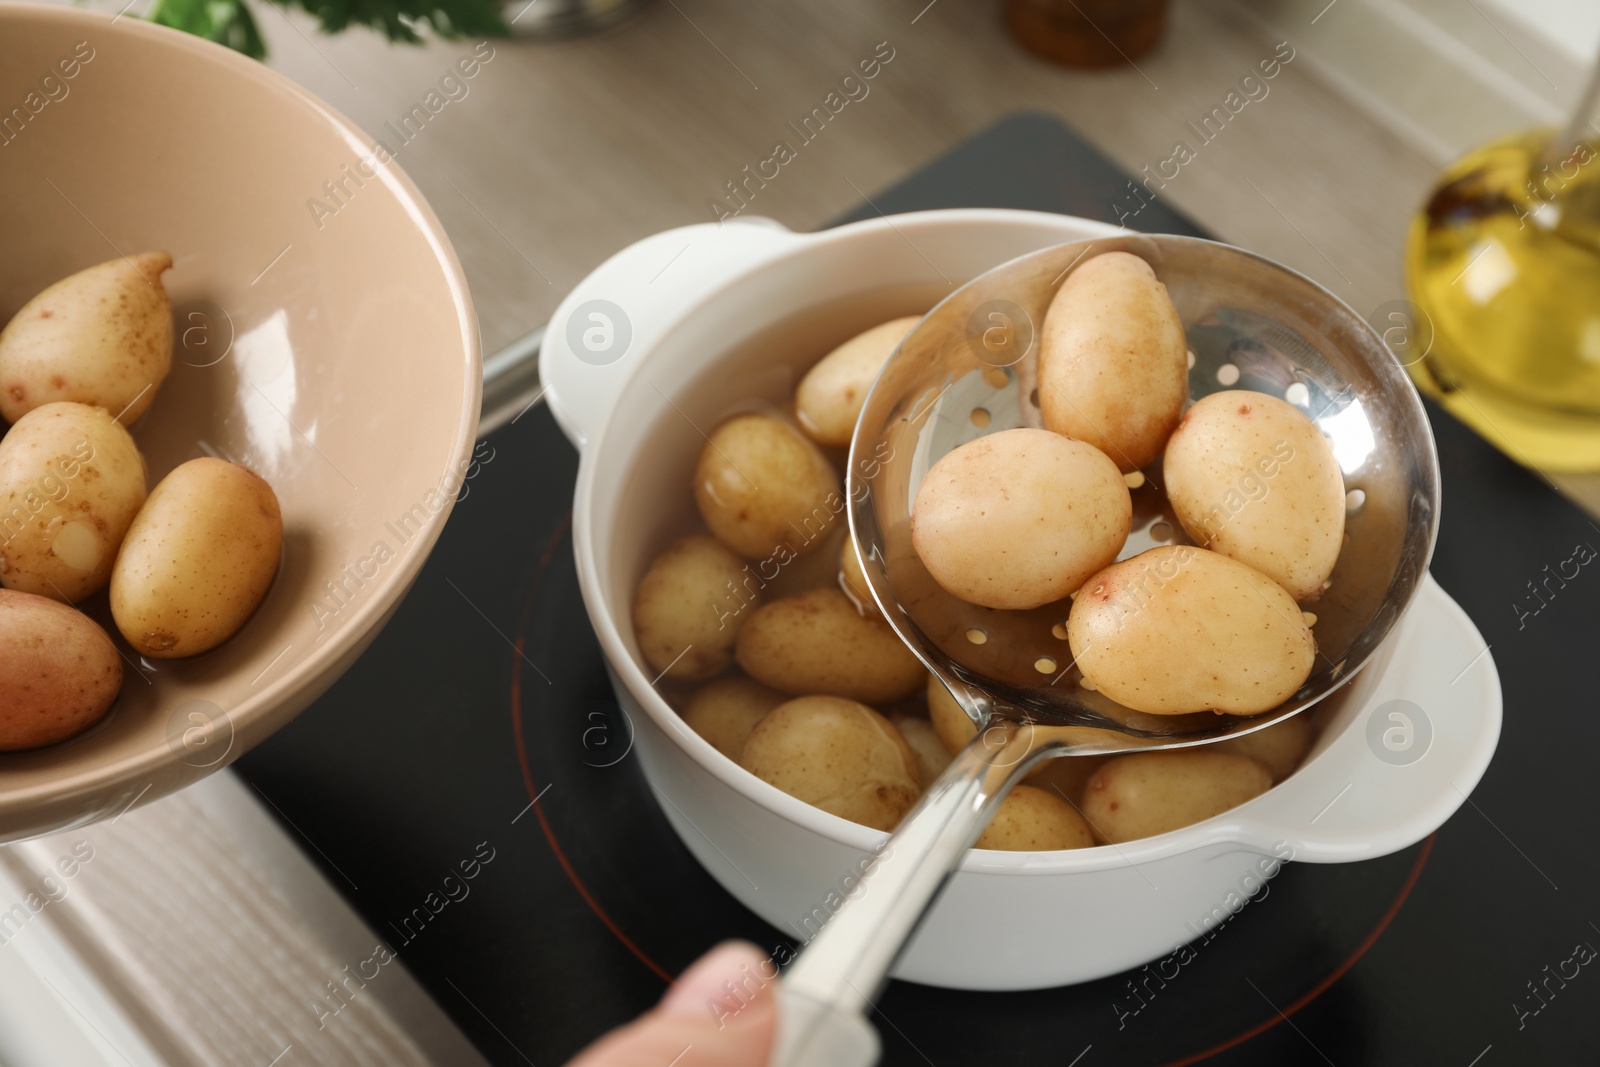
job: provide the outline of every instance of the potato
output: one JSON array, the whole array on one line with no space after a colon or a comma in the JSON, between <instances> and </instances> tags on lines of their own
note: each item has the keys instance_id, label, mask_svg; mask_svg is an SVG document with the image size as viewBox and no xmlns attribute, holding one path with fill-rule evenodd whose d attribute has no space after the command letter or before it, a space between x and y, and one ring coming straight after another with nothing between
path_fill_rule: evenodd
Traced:
<instances>
[{"instance_id":1,"label":"potato","mask_svg":"<svg viewBox=\"0 0 1600 1067\"><path fill-rule=\"evenodd\" d=\"M741 764L745 769L794 797L836 815L879 830L892 830L919 796L916 759L905 740L887 719L863 704L832 696L807 696L791 700L772 710L756 727L745 744Z\"/></svg>"},{"instance_id":2,"label":"potato","mask_svg":"<svg viewBox=\"0 0 1600 1067\"><path fill-rule=\"evenodd\" d=\"M930 727L951 758L961 751L977 733L976 726L937 677L929 675L926 688ZM1055 790L1075 804L1081 796L1084 783L1106 757L1083 756L1047 760L1028 773L1027 780L1042 788Z\"/></svg>"},{"instance_id":3,"label":"potato","mask_svg":"<svg viewBox=\"0 0 1600 1067\"><path fill-rule=\"evenodd\" d=\"M1005 798L974 847L991 850L1036 852L1091 847L1095 844L1092 832L1087 822L1071 804L1052 792L1026 785L1017 785Z\"/></svg>"},{"instance_id":4,"label":"potato","mask_svg":"<svg viewBox=\"0 0 1600 1067\"><path fill-rule=\"evenodd\" d=\"M740 759L745 742L758 723L775 707L787 700L786 696L748 678L730 677L715 680L697 690L689 700L681 715L685 723L720 752L736 762Z\"/></svg>"},{"instance_id":5,"label":"potato","mask_svg":"<svg viewBox=\"0 0 1600 1067\"><path fill-rule=\"evenodd\" d=\"M1050 758L1044 762L1029 775L1027 780L1034 785L1051 791L1074 804L1081 804L1087 782L1098 769L1111 757L1095 755Z\"/></svg>"},{"instance_id":6,"label":"potato","mask_svg":"<svg viewBox=\"0 0 1600 1067\"><path fill-rule=\"evenodd\" d=\"M839 559L839 586L863 616L871 618L883 618L862 569L854 540L847 537L842 546Z\"/></svg>"},{"instance_id":7,"label":"potato","mask_svg":"<svg viewBox=\"0 0 1600 1067\"><path fill-rule=\"evenodd\" d=\"M1146 466L1158 456L1179 419L1187 394L1187 347L1182 323L1165 288L1145 261L1127 252L1105 252L1084 262L1069 275L1052 300L1041 330L1037 388L1044 427L1087 443L1106 453L1126 473Z\"/></svg>"},{"instance_id":8,"label":"potato","mask_svg":"<svg viewBox=\"0 0 1600 1067\"><path fill-rule=\"evenodd\" d=\"M52 402L69 401L100 406L130 426L149 406L170 369L173 343L171 309L160 275L172 266L172 256L162 250L109 260L54 283L23 306L0 333L0 415L14 424L30 411Z\"/></svg>"},{"instance_id":9,"label":"potato","mask_svg":"<svg viewBox=\"0 0 1600 1067\"><path fill-rule=\"evenodd\" d=\"M741 559L711 536L697 533L676 541L650 565L639 585L633 603L633 621L641 652L652 670L676 679L695 680L716 676L731 663L736 632L761 598L757 584L751 580Z\"/></svg>"},{"instance_id":10,"label":"potato","mask_svg":"<svg viewBox=\"0 0 1600 1067\"><path fill-rule=\"evenodd\" d=\"M846 508L839 477L819 450L797 430L777 418L762 414L749 414L732 417L711 431L694 471L694 496L701 514L712 533L727 546L749 559L774 560L779 567L820 545Z\"/></svg>"},{"instance_id":11,"label":"potato","mask_svg":"<svg viewBox=\"0 0 1600 1067\"><path fill-rule=\"evenodd\" d=\"M818 590L774 601L754 610L739 629L734 649L738 663L749 676L771 687L790 694L826 694L874 704L886 704L910 695L922 684L926 670L885 623L863 618L839 589Z\"/></svg>"},{"instance_id":12,"label":"potato","mask_svg":"<svg viewBox=\"0 0 1600 1067\"><path fill-rule=\"evenodd\" d=\"M891 720L909 746L916 760L918 784L924 790L939 777L951 761L952 755L946 748L928 720L902 713L891 716Z\"/></svg>"},{"instance_id":13,"label":"potato","mask_svg":"<svg viewBox=\"0 0 1600 1067\"><path fill-rule=\"evenodd\" d=\"M120 545L146 498L145 465L130 434L104 409L83 404L63 402L47 404L24 414L0 443L0 586L68 602L80 601L107 584Z\"/></svg>"},{"instance_id":14,"label":"potato","mask_svg":"<svg viewBox=\"0 0 1600 1067\"><path fill-rule=\"evenodd\" d=\"M1107 696L1135 710L1156 714L1175 714L1211 710L1240 715L1258 714L1276 708L1296 692L1310 675L1316 653L1315 640L1296 603L1281 587L1246 565L1213 552L1187 545L1158 547L1107 568L1086 582L1074 601L1067 623L1069 645L1082 674Z\"/></svg>"},{"instance_id":15,"label":"potato","mask_svg":"<svg viewBox=\"0 0 1600 1067\"><path fill-rule=\"evenodd\" d=\"M31 749L68 739L100 720L116 699L122 678L122 659L109 637L90 618L56 601L26 593L0 589L0 751Z\"/></svg>"},{"instance_id":16,"label":"potato","mask_svg":"<svg viewBox=\"0 0 1600 1067\"><path fill-rule=\"evenodd\" d=\"M950 755L957 754L972 740L978 728L938 677L928 674L926 685L930 725Z\"/></svg>"},{"instance_id":17,"label":"potato","mask_svg":"<svg viewBox=\"0 0 1600 1067\"><path fill-rule=\"evenodd\" d=\"M1276 782L1286 778L1297 768L1309 749L1312 739L1311 722L1306 714L1298 714L1257 731L1207 745L1209 751L1227 752L1252 758L1267 768Z\"/></svg>"},{"instance_id":18,"label":"potato","mask_svg":"<svg viewBox=\"0 0 1600 1067\"><path fill-rule=\"evenodd\" d=\"M1117 844L1176 830L1223 813L1265 792L1272 784L1270 772L1260 764L1242 755L1199 749L1121 755L1107 762L1088 780L1082 812L1098 836L1110 843Z\"/></svg>"},{"instance_id":19,"label":"potato","mask_svg":"<svg viewBox=\"0 0 1600 1067\"><path fill-rule=\"evenodd\" d=\"M1275 396L1231 389L1202 398L1184 416L1168 443L1163 464L1168 496L1183 527L1198 544L1249 565L1275 581L1299 601L1311 600L1325 589L1342 547L1345 515L1345 489L1340 468L1325 437L1299 409Z\"/></svg>"},{"instance_id":20,"label":"potato","mask_svg":"<svg viewBox=\"0 0 1600 1067\"><path fill-rule=\"evenodd\" d=\"M280 560L284 528L279 503L269 484L249 469L220 459L201 457L178 466L157 485L129 529L113 569L110 586L110 606L118 629L139 654L154 658L178 658L204 652L226 641L245 624L267 594Z\"/></svg>"},{"instance_id":21,"label":"potato","mask_svg":"<svg viewBox=\"0 0 1600 1067\"><path fill-rule=\"evenodd\" d=\"M1095 447L1043 430L1018 427L985 436L957 447L934 464L916 492L911 523L913 547L931 575L946 591L970 603L998 609L1030 609L1064 598L1117 557L1129 533L1132 510L1130 493L1116 465Z\"/></svg>"},{"instance_id":22,"label":"potato","mask_svg":"<svg viewBox=\"0 0 1600 1067\"><path fill-rule=\"evenodd\" d=\"M770 601L821 588L833 588L839 585L837 556L839 547L848 537L848 523L841 517L819 545L804 555L789 559L780 567L775 560L762 560L748 565L750 570L758 575L764 600Z\"/></svg>"},{"instance_id":23,"label":"potato","mask_svg":"<svg viewBox=\"0 0 1600 1067\"><path fill-rule=\"evenodd\" d=\"M896 347L920 321L920 315L890 320L847 341L822 358L800 381L795 395L797 420L808 435L821 444L837 446L848 445L868 393L878 374Z\"/></svg>"}]
</instances>

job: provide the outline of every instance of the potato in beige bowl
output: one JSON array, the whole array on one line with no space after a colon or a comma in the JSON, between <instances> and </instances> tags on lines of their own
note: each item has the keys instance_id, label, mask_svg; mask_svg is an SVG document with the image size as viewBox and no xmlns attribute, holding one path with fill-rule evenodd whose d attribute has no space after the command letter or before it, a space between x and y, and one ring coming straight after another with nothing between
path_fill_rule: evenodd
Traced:
<instances>
[{"instance_id":1,"label":"potato in beige bowl","mask_svg":"<svg viewBox=\"0 0 1600 1067\"><path fill-rule=\"evenodd\" d=\"M1023 212L966 210L918 213L799 235L761 219L670 231L625 249L597 269L558 307L540 363L553 411L581 452L573 531L580 582L644 771L679 839L731 895L791 937L806 939L825 924L887 832L810 804L746 768L724 751L747 746L787 694L774 685L799 685L786 674L693 699L705 680L660 682L636 635L635 597L644 575L674 537L699 522L689 477L712 429L741 409L803 424L785 405L819 358L872 327L926 311L959 282L1031 250L1113 231L1085 220ZM1476 782L1495 744L1500 706L1489 659L1469 671L1448 722L1437 719L1429 756L1398 775L1369 748L1366 728L1374 710L1395 699L1423 700L1461 668L1452 646L1479 641L1469 620L1430 582L1377 658L1319 711L1319 732L1296 772L1255 799L1169 833L1134 827L1126 844L1082 846L1056 808L1029 793L1026 826L995 824L1011 850L975 849L963 861L894 971L899 978L966 989L1027 989L1093 979L1159 958L1196 936L1188 927L1292 859L1332 863L1383 854L1421 839L1461 803L1448 781ZM817 520L790 535L818 543L786 564L778 553L745 555L725 578L719 615L738 637L768 606L790 597L789 570L818 560L837 573L840 548L825 519L845 502L823 495ZM871 762L851 764L850 773L884 799L924 779L923 761L938 762L933 722L885 697L866 705L901 733L917 770L875 742ZM624 357L600 367L564 347L565 319L590 299L608 299L627 309L634 338ZM1264 766L1306 740L1289 737L1223 758L1226 765ZM865 738L886 736L882 725L854 710L851 731ZM686 246L682 271L651 282L661 263ZM1144 789L1138 773L1112 775L1106 790ZM1233 798L1186 789L1194 804L1230 804ZM1345 800L1312 821L1334 795L1353 781ZM685 721L674 702L693 715L706 737Z\"/></svg>"},{"instance_id":2,"label":"potato in beige bowl","mask_svg":"<svg viewBox=\"0 0 1600 1067\"><path fill-rule=\"evenodd\" d=\"M0 448L21 455L31 436L57 464L58 480L23 479L24 518L46 518L44 551L23 554L29 596L51 597L52 582L114 641L123 685L101 721L67 741L0 755L0 842L82 824L158 798L224 766L287 722L337 679L396 608L442 528L470 458L482 386L477 329L463 274L442 228L409 179L392 163L336 216L316 223L304 202L372 143L358 128L284 77L227 49L140 19L58 5L0 5L0 100L24 101L49 71L67 91L0 149L0 325L7 324L0 360ZM198 542L141 567L168 570L160 584L122 583L121 612L144 649L119 636L110 594L66 588L64 573L84 572L86 587L111 576L116 528L157 488L193 462L236 461L270 485L281 505L283 542L259 541L246 600L227 610L249 618L231 638L187 659L159 658L185 642L213 644L218 573L234 564L214 559L210 579L186 594L180 583L200 577ZM35 637L67 617L29 602L24 622L5 623L0 669L40 653ZM163 507L163 525L190 529L200 512L223 507L214 481ZM118 317L113 345L84 318L107 292ZM57 404L83 417L47 435L27 428ZM109 662L83 660L82 685L105 678ZM240 535L249 510L206 528ZM119 433L131 438L149 470L139 471ZM90 270L89 284L57 285ZM171 307L157 309L157 279Z\"/></svg>"}]
</instances>

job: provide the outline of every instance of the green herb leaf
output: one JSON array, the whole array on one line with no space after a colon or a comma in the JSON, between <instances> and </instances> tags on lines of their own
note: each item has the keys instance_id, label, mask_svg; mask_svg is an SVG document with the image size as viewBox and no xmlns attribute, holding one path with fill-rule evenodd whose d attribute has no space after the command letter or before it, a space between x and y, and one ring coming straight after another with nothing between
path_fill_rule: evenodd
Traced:
<instances>
[{"instance_id":1,"label":"green herb leaf","mask_svg":"<svg viewBox=\"0 0 1600 1067\"><path fill-rule=\"evenodd\" d=\"M506 36L510 33L497 0L272 0L285 6L291 3L315 15L325 32L335 33L353 24L366 25L383 31L390 40L417 43L421 40L418 30L429 26L438 37L457 38L468 36Z\"/></svg>"},{"instance_id":2,"label":"green herb leaf","mask_svg":"<svg viewBox=\"0 0 1600 1067\"><path fill-rule=\"evenodd\" d=\"M266 55L266 48L252 15L242 0L158 0L147 17L154 22L191 33L202 38L223 44L252 58L263 59Z\"/></svg>"},{"instance_id":3,"label":"green herb leaf","mask_svg":"<svg viewBox=\"0 0 1600 1067\"><path fill-rule=\"evenodd\" d=\"M430 29L439 38L504 37L511 34L498 0L269 0L282 8L297 7L317 17L323 33L337 33L352 25L363 25L382 31L389 40L413 44L422 42L421 30ZM266 57L266 47L245 0L157 0L147 19L227 46L258 60Z\"/></svg>"}]
</instances>

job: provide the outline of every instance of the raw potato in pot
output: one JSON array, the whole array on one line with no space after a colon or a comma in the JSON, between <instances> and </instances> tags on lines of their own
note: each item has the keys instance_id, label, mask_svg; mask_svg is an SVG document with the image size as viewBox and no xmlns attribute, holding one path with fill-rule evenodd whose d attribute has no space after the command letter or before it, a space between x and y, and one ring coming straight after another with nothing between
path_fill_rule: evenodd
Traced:
<instances>
[{"instance_id":1,"label":"raw potato in pot","mask_svg":"<svg viewBox=\"0 0 1600 1067\"><path fill-rule=\"evenodd\" d=\"M774 559L746 563L747 571L765 601L770 601L820 588L833 587L839 585L838 548L848 538L848 523L841 518L818 547L781 565Z\"/></svg>"},{"instance_id":2,"label":"raw potato in pot","mask_svg":"<svg viewBox=\"0 0 1600 1067\"><path fill-rule=\"evenodd\" d=\"M13 424L28 412L51 402L69 401L98 405L129 426L147 409L170 369L173 339L170 304L160 276L173 265L169 252L153 251L107 261L54 283L23 306L0 333L0 415Z\"/></svg>"},{"instance_id":3,"label":"raw potato in pot","mask_svg":"<svg viewBox=\"0 0 1600 1067\"><path fill-rule=\"evenodd\" d=\"M1226 739L1206 747L1210 751L1225 752L1249 757L1260 763L1270 771L1275 781L1281 781L1294 772L1304 758L1312 742L1311 722L1307 713L1300 713L1256 731Z\"/></svg>"},{"instance_id":4,"label":"raw potato in pot","mask_svg":"<svg viewBox=\"0 0 1600 1067\"><path fill-rule=\"evenodd\" d=\"M283 523L278 500L267 482L250 470L220 459L204 457L179 465L156 486L130 528L112 572L109 601L116 625L138 654L154 658L178 658L204 652L224 642L245 624L267 594L282 555Z\"/></svg>"},{"instance_id":5,"label":"raw potato in pot","mask_svg":"<svg viewBox=\"0 0 1600 1067\"><path fill-rule=\"evenodd\" d=\"M837 446L848 445L868 393L878 374L896 347L921 319L919 315L889 321L860 334L836 348L811 368L798 385L795 398L797 420L808 435L821 444Z\"/></svg>"},{"instance_id":6,"label":"raw potato in pot","mask_svg":"<svg viewBox=\"0 0 1600 1067\"><path fill-rule=\"evenodd\" d=\"M1302 411L1275 396L1244 390L1230 390L1203 397L1186 413L1168 442L1163 467L1169 499L1184 529L1200 545L1249 565L1278 583L1298 601L1314 599L1325 589L1342 547L1345 513L1345 489L1340 468L1325 437Z\"/></svg>"},{"instance_id":7,"label":"raw potato in pot","mask_svg":"<svg viewBox=\"0 0 1600 1067\"><path fill-rule=\"evenodd\" d=\"M744 414L725 420L710 433L694 472L694 497L706 525L721 542L748 559L773 560L780 566L820 545L846 508L838 476L821 452L799 431L779 419L763 414Z\"/></svg>"},{"instance_id":8,"label":"raw potato in pot","mask_svg":"<svg viewBox=\"0 0 1600 1067\"><path fill-rule=\"evenodd\" d=\"M744 745L753 729L773 708L786 701L788 697L748 678L731 677L714 680L696 691L685 706L682 717L687 725L724 755L737 762L741 757Z\"/></svg>"},{"instance_id":9,"label":"raw potato in pot","mask_svg":"<svg viewBox=\"0 0 1600 1067\"><path fill-rule=\"evenodd\" d=\"M1026 785L1017 785L1005 798L974 847L980 849L1037 852L1092 847L1095 843L1089 824L1073 806L1051 791Z\"/></svg>"},{"instance_id":10,"label":"raw potato in pot","mask_svg":"<svg viewBox=\"0 0 1600 1067\"><path fill-rule=\"evenodd\" d=\"M873 704L886 704L910 695L922 685L926 670L884 622L863 618L840 589L816 590L768 603L754 610L739 629L735 649L737 661L746 674L771 687L790 694L829 694Z\"/></svg>"},{"instance_id":11,"label":"raw potato in pot","mask_svg":"<svg viewBox=\"0 0 1600 1067\"><path fill-rule=\"evenodd\" d=\"M917 491L911 520L913 547L931 575L946 591L971 603L998 609L1028 609L1061 600L1116 558L1129 533L1132 510L1130 493L1116 465L1095 447L1040 429L1016 428L977 438L949 452L931 467Z\"/></svg>"},{"instance_id":12,"label":"raw potato in pot","mask_svg":"<svg viewBox=\"0 0 1600 1067\"><path fill-rule=\"evenodd\" d=\"M0 441L0 586L68 602L80 601L103 587L110 579L118 550L146 499L145 465L130 434L102 408L76 403L52 403L27 412Z\"/></svg>"},{"instance_id":13,"label":"raw potato in pot","mask_svg":"<svg viewBox=\"0 0 1600 1067\"><path fill-rule=\"evenodd\" d=\"M977 728L940 680L930 673L926 688L930 728L951 758L958 753L976 736ZM1042 788L1054 791L1075 803L1081 795L1085 781L1106 758L1101 756L1076 756L1045 760L1027 775L1027 780Z\"/></svg>"},{"instance_id":14,"label":"raw potato in pot","mask_svg":"<svg viewBox=\"0 0 1600 1067\"><path fill-rule=\"evenodd\" d=\"M1085 791L1083 814L1099 836L1114 845L1183 828L1229 810L1267 791L1273 782L1269 771L1257 762L1241 755L1211 751L1206 748L1125 755L1111 759L1092 776Z\"/></svg>"},{"instance_id":15,"label":"raw potato in pot","mask_svg":"<svg viewBox=\"0 0 1600 1067\"><path fill-rule=\"evenodd\" d=\"M1240 715L1258 714L1276 708L1294 694L1310 675L1316 652L1315 640L1296 603L1279 585L1242 563L1194 546L1161 546L1106 568L1087 582L1074 601L1067 623L1069 645L1082 674L1107 696L1134 710L1155 714L1176 714L1212 710Z\"/></svg>"},{"instance_id":16,"label":"raw potato in pot","mask_svg":"<svg viewBox=\"0 0 1600 1067\"><path fill-rule=\"evenodd\" d=\"M928 720L904 713L893 715L891 720L907 743L916 758L919 785L924 789L937 779L951 761L952 755L947 750Z\"/></svg>"},{"instance_id":17,"label":"raw potato in pot","mask_svg":"<svg viewBox=\"0 0 1600 1067\"><path fill-rule=\"evenodd\" d=\"M1096 770L1112 757L1097 755L1082 755L1053 758L1045 761L1027 777L1031 784L1051 791L1075 804L1080 804L1088 781Z\"/></svg>"},{"instance_id":18,"label":"raw potato in pot","mask_svg":"<svg viewBox=\"0 0 1600 1067\"><path fill-rule=\"evenodd\" d=\"M1178 421L1187 395L1187 347L1182 322L1166 290L1146 261L1130 253L1113 251L1094 256L1074 269L1052 299L1041 330L1037 392L1045 428L1086 442L1108 454L1124 473L1144 467L1157 458Z\"/></svg>"},{"instance_id":19,"label":"raw potato in pot","mask_svg":"<svg viewBox=\"0 0 1600 1067\"><path fill-rule=\"evenodd\" d=\"M20 592L0 590L0 751L16 751L57 743L83 731L102 717L116 700L122 678L122 659L108 635L88 617L56 601Z\"/></svg>"},{"instance_id":20,"label":"raw potato in pot","mask_svg":"<svg viewBox=\"0 0 1600 1067\"><path fill-rule=\"evenodd\" d=\"M841 549L839 565L839 583L841 588L863 616L871 618L883 618L862 569L854 540L847 536Z\"/></svg>"},{"instance_id":21,"label":"raw potato in pot","mask_svg":"<svg viewBox=\"0 0 1600 1067\"><path fill-rule=\"evenodd\" d=\"M741 762L745 769L792 796L838 816L880 830L892 830L919 796L916 759L905 741L891 723L869 707L847 699L827 696L806 696L781 704L765 717L746 741Z\"/></svg>"},{"instance_id":22,"label":"raw potato in pot","mask_svg":"<svg viewBox=\"0 0 1600 1067\"><path fill-rule=\"evenodd\" d=\"M737 631L759 600L759 592L746 586L745 562L711 536L698 533L676 541L651 564L637 588L633 604L633 621L641 652L652 670L676 679L695 680L713 677L730 665Z\"/></svg>"},{"instance_id":23,"label":"raw potato in pot","mask_svg":"<svg viewBox=\"0 0 1600 1067\"><path fill-rule=\"evenodd\" d=\"M936 734L951 756L958 754L971 740L977 732L977 727L938 677L928 674L926 684L927 702L930 723Z\"/></svg>"}]
</instances>

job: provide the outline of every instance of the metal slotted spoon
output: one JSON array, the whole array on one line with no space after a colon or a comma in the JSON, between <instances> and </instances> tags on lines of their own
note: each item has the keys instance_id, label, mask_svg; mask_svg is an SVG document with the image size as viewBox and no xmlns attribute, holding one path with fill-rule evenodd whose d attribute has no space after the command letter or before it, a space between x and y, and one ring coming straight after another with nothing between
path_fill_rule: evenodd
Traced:
<instances>
[{"instance_id":1,"label":"metal slotted spoon","mask_svg":"<svg viewBox=\"0 0 1600 1067\"><path fill-rule=\"evenodd\" d=\"M1291 270L1240 249L1184 236L1129 236L1055 246L1003 264L963 286L933 309L892 355L866 401L851 447L849 517L866 578L886 620L971 717L978 732L900 825L861 880L869 890L845 903L784 974L776 1067L845 1066L875 1062L878 1042L862 1015L920 920L1010 788L1045 758L1190 747L1258 730L1302 711L1343 685L1370 658L1409 604L1431 556L1440 506L1436 447L1420 401L1399 364L1374 330L1332 293ZM1177 306L1191 351L1190 402L1228 387L1270 393L1299 406L1329 439L1348 491L1345 543L1328 590L1313 604L1318 651L1311 676L1286 704L1261 716L1241 717L1212 713L1160 716L1135 712L1084 686L1064 638L1070 599L1027 611L996 611L961 602L935 583L911 547L911 505L925 472L945 453L984 434L1040 423L1036 389L1037 339L1050 301L1066 276L1082 261L1112 250L1132 252L1149 263ZM1133 490L1133 529L1119 559L1187 539L1164 496L1158 463Z\"/></svg>"}]
</instances>

